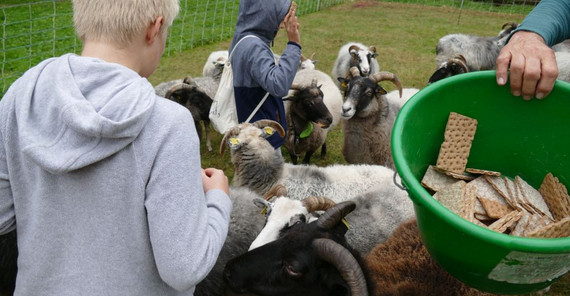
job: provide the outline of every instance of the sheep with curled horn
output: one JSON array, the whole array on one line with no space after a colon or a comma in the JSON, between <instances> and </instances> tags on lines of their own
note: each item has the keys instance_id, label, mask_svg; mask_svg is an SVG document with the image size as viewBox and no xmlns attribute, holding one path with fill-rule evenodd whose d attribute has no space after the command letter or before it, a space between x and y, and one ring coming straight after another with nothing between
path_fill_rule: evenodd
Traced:
<instances>
[{"instance_id":1,"label":"sheep with curled horn","mask_svg":"<svg viewBox=\"0 0 570 296\"><path fill-rule=\"evenodd\" d=\"M445 63L440 66L432 75L428 80L428 84L438 81L442 79L460 74L471 72L474 70L467 65L467 61L463 55L457 55L450 59Z\"/></svg>"},{"instance_id":2,"label":"sheep with curled horn","mask_svg":"<svg viewBox=\"0 0 570 296\"><path fill-rule=\"evenodd\" d=\"M395 169L391 151L391 133L395 119L403 103L392 101L392 96L388 97L385 89L381 87L379 83L385 81L391 81L397 87L400 99L403 91L401 82L395 74L388 72L379 72L367 77L361 77L358 67L352 67L348 78L337 77L345 91L345 98L342 108L343 123L342 128L344 139L342 150L343 156L348 163L355 164L374 164L383 165Z\"/></svg>"},{"instance_id":3,"label":"sheep with curled horn","mask_svg":"<svg viewBox=\"0 0 570 296\"><path fill-rule=\"evenodd\" d=\"M361 43L355 42L348 42L341 47L338 53L337 57L333 66L332 75L333 78L340 77L345 77L349 74L351 67L358 67L361 76L367 76L379 72L380 68L377 59L378 54L375 46L367 46ZM335 80L337 87L341 88L340 82Z\"/></svg>"},{"instance_id":4,"label":"sheep with curled horn","mask_svg":"<svg viewBox=\"0 0 570 296\"><path fill-rule=\"evenodd\" d=\"M186 77L181 83L176 84L169 88L165 94L166 98L176 102L187 108L190 112L194 120L195 125L200 141L202 140L202 132L201 123L203 123L206 137L206 144L208 151L212 151L210 132L210 124L209 113L212 103L212 99L204 90L197 86L194 80L190 77Z\"/></svg>"},{"instance_id":5,"label":"sheep with curled horn","mask_svg":"<svg viewBox=\"0 0 570 296\"><path fill-rule=\"evenodd\" d=\"M321 147L321 158L326 157L326 144L325 142L329 127L334 120L325 103L323 91L321 90L322 84L317 86L317 79L313 77L310 85L306 86L294 81L290 89L289 96L284 99L287 103L285 108L286 110L286 119L288 126L286 137L284 144L290 155L293 164L297 164L298 157L304 152L303 164L308 164L311 157L318 148Z\"/></svg>"},{"instance_id":6,"label":"sheep with curled horn","mask_svg":"<svg viewBox=\"0 0 570 296\"><path fill-rule=\"evenodd\" d=\"M276 184L282 174L284 161L282 157L276 157L276 151L266 139L276 132L282 137L286 136L282 126L278 122L271 120L259 120L252 123L242 123L235 126L226 132L220 144L220 155L223 157L226 147L229 147L231 152L231 160L234 165L234 177L232 181L232 185L237 186L246 186L258 194L263 195L268 192L271 187Z\"/></svg>"},{"instance_id":7,"label":"sheep with curled horn","mask_svg":"<svg viewBox=\"0 0 570 296\"><path fill-rule=\"evenodd\" d=\"M224 279L230 289L236 293L243 293L247 292L262 296L269 295L310 295L317 296L334 294L339 295L368 296L368 289L365 274L361 268L360 257L357 253L351 251L344 237L347 227L341 221L347 214L354 210L355 204L349 201L335 205L329 209L314 222L310 223L299 222L294 224L285 231L282 237L275 241L252 250L229 261L224 272Z\"/></svg>"}]
</instances>

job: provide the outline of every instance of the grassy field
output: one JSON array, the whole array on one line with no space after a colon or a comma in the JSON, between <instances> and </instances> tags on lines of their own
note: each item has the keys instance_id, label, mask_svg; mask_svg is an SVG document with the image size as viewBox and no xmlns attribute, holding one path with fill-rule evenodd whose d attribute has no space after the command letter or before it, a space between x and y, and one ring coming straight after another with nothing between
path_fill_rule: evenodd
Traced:
<instances>
[{"instance_id":1,"label":"grassy field","mask_svg":"<svg viewBox=\"0 0 570 296\"><path fill-rule=\"evenodd\" d=\"M399 76L405 87L421 88L426 86L428 79L435 69L435 46L439 38L449 33L465 33L483 36L495 36L500 30L502 25L507 22L520 22L525 15L463 10L460 15L457 8L446 6L438 7L396 3L368 1L359 1L336 6L319 12L300 17L303 53L308 56L315 52L316 65L319 70L330 73L339 48L348 41L355 41L376 46L379 53L378 61L382 70L393 72ZM160 66L149 80L154 84L164 81L183 77L187 75L200 76L204 62L211 51L228 49L230 40L224 41L186 51L180 54L163 57ZM213 132L213 141L214 151L208 152L202 142L202 161L204 167L215 167L223 169L231 179L234 171L228 155L220 156L218 150L222 135ZM321 166L338 163L345 163L341 153L341 148L343 136L339 126L327 137L328 155L322 160L318 158L318 151L313 157L312 163ZM553 285L548 295L570 295L570 277L567 276ZM286 34L280 32L275 40L274 53L281 53L286 42ZM382 86L392 90L392 85L388 83ZM283 153L288 161L287 153L284 149Z\"/></svg>"}]
</instances>

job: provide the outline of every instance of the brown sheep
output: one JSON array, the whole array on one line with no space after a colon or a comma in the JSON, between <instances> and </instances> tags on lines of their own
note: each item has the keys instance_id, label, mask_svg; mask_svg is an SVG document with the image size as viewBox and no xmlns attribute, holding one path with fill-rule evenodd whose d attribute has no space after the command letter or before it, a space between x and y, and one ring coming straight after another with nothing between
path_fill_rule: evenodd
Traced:
<instances>
[{"instance_id":1,"label":"brown sheep","mask_svg":"<svg viewBox=\"0 0 570 296\"><path fill-rule=\"evenodd\" d=\"M477 290L466 285L449 274L433 260L422 242L416 220L414 219L403 223L396 229L391 237L384 243L377 246L366 256L365 260L369 273L370 282L374 285L372 294L377 296L402 295L429 295L438 296L443 295L454 296L479 296L494 295Z\"/></svg>"}]
</instances>

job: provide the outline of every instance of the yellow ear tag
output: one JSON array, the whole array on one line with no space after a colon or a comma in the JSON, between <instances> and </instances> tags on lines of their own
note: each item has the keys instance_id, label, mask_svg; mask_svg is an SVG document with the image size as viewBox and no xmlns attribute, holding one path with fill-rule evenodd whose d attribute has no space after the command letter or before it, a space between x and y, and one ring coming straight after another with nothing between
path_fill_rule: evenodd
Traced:
<instances>
[{"instance_id":1,"label":"yellow ear tag","mask_svg":"<svg viewBox=\"0 0 570 296\"><path fill-rule=\"evenodd\" d=\"M347 88L347 86L348 86L346 82L342 82L341 84L342 88Z\"/></svg>"},{"instance_id":2,"label":"yellow ear tag","mask_svg":"<svg viewBox=\"0 0 570 296\"><path fill-rule=\"evenodd\" d=\"M269 135L273 135L275 132L276 131L272 128L268 126L267 127L263 127L265 128L263 129L266 134Z\"/></svg>"},{"instance_id":3,"label":"yellow ear tag","mask_svg":"<svg viewBox=\"0 0 570 296\"><path fill-rule=\"evenodd\" d=\"M341 221L347 228L348 229L350 229L350 227L347 221L343 218Z\"/></svg>"},{"instance_id":4,"label":"yellow ear tag","mask_svg":"<svg viewBox=\"0 0 570 296\"><path fill-rule=\"evenodd\" d=\"M260 213L261 215L265 215L267 211L267 207L263 207L263 208Z\"/></svg>"},{"instance_id":5,"label":"yellow ear tag","mask_svg":"<svg viewBox=\"0 0 570 296\"><path fill-rule=\"evenodd\" d=\"M230 145L231 146L233 147L239 145L240 141L238 138L230 138L228 141Z\"/></svg>"}]
</instances>

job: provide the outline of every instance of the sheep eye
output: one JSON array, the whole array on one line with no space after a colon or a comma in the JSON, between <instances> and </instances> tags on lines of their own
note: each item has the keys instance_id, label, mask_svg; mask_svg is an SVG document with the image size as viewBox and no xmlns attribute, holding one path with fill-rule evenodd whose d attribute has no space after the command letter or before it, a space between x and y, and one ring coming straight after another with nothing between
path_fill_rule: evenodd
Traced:
<instances>
[{"instance_id":1,"label":"sheep eye","mask_svg":"<svg viewBox=\"0 0 570 296\"><path fill-rule=\"evenodd\" d=\"M286 262L284 264L284 268L288 275L294 278L298 278L302 276L303 275L301 271L296 269L293 265Z\"/></svg>"},{"instance_id":2,"label":"sheep eye","mask_svg":"<svg viewBox=\"0 0 570 296\"><path fill-rule=\"evenodd\" d=\"M373 90L367 89L365 92L367 96L372 96L373 92L371 91Z\"/></svg>"}]
</instances>

